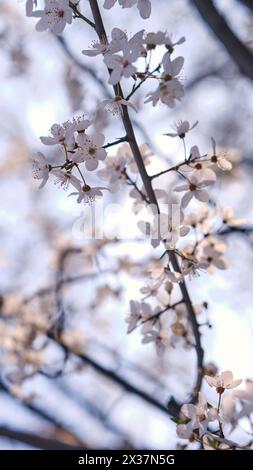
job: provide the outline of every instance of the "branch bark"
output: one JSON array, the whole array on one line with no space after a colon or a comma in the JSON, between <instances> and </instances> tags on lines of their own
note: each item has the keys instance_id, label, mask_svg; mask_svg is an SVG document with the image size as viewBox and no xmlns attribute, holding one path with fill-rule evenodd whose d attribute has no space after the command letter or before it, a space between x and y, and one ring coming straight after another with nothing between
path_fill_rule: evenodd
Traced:
<instances>
[{"instance_id":1,"label":"branch bark","mask_svg":"<svg viewBox=\"0 0 253 470\"><path fill-rule=\"evenodd\" d=\"M205 23L207 23L210 28L226 49L232 59L238 67L241 73L251 80L253 80L253 56L251 52L238 38L227 23L223 15L218 12L212 0L191 0L192 4L195 6Z\"/></svg>"},{"instance_id":2,"label":"branch bark","mask_svg":"<svg viewBox=\"0 0 253 470\"><path fill-rule=\"evenodd\" d=\"M0 427L0 437L3 437L23 443L42 450L79 450L84 448L88 448L86 443L82 446L76 446L64 443L55 439L46 438L46 437L39 436L35 434L23 432L4 427Z\"/></svg>"}]
</instances>

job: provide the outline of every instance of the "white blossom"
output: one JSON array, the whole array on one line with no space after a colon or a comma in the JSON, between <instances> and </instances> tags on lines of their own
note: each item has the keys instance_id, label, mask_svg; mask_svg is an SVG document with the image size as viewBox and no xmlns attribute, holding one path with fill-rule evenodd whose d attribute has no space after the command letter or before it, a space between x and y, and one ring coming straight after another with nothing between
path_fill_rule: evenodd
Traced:
<instances>
[{"instance_id":1,"label":"white blossom","mask_svg":"<svg viewBox=\"0 0 253 470\"><path fill-rule=\"evenodd\" d=\"M48 29L55 34L61 34L63 31L67 23L70 24L72 23L72 10L69 5L69 0L45 0L45 5L44 10L33 10L34 4L33 0L28 0L26 4L26 12L27 16L35 17L40 18L36 26L36 30L40 32L44 31Z\"/></svg>"},{"instance_id":2,"label":"white blossom","mask_svg":"<svg viewBox=\"0 0 253 470\"><path fill-rule=\"evenodd\" d=\"M226 371L215 377L207 376L206 374L205 378L209 386L212 387L216 388L217 393L221 394L227 389L232 389L238 386L242 383L242 380L234 380L233 377L233 373L230 371Z\"/></svg>"},{"instance_id":3,"label":"white blossom","mask_svg":"<svg viewBox=\"0 0 253 470\"><path fill-rule=\"evenodd\" d=\"M99 133L91 134L93 135L88 135L84 133L80 133L77 137L77 142L79 146L76 152L72 157L72 160L77 163L84 162L87 170L92 171L96 169L100 160L104 160L106 157L106 152L103 146L105 138L103 134Z\"/></svg>"},{"instance_id":4,"label":"white blossom","mask_svg":"<svg viewBox=\"0 0 253 470\"><path fill-rule=\"evenodd\" d=\"M122 115L123 111L122 107L125 106L129 107L135 111L135 112L139 112L138 111L136 107L133 103L128 100L124 99L120 96L116 96L115 98L109 99L103 101L100 106L105 109L105 110L110 112L114 115Z\"/></svg>"},{"instance_id":5,"label":"white blossom","mask_svg":"<svg viewBox=\"0 0 253 470\"><path fill-rule=\"evenodd\" d=\"M208 192L202 188L204 188L212 184L214 180L201 180L194 175L191 175L187 180L185 183L174 188L174 191L179 192L185 192L185 193L181 201L182 208L185 208L190 202L193 197L202 202L208 202L209 198Z\"/></svg>"},{"instance_id":6,"label":"white blossom","mask_svg":"<svg viewBox=\"0 0 253 470\"><path fill-rule=\"evenodd\" d=\"M142 18L145 19L149 17L151 13L151 1L149 0L118 0L119 5L123 8L129 8L137 4L137 7ZM112 8L115 4L117 0L105 0L104 3L104 8L108 9Z\"/></svg>"},{"instance_id":7,"label":"white blossom","mask_svg":"<svg viewBox=\"0 0 253 470\"><path fill-rule=\"evenodd\" d=\"M181 424L177 426L177 433L180 438L186 439L191 436L193 431L198 430L199 432L199 436L202 437L206 433L209 422L213 421L217 419L217 410L213 408L209 408L207 401L205 397L202 392L199 392L198 401L197 405L190 404L186 404L182 406L181 410L182 414L190 421L186 424Z\"/></svg>"},{"instance_id":8,"label":"white blossom","mask_svg":"<svg viewBox=\"0 0 253 470\"><path fill-rule=\"evenodd\" d=\"M184 94L184 89L178 78L177 78L183 66L184 61L183 57L178 57L173 60L172 61L169 54L165 54L162 62L164 70L161 78L161 82L155 92L150 93L144 103L151 102L155 106L159 100L163 103L172 108L174 108L176 104L176 100L180 101Z\"/></svg>"},{"instance_id":9,"label":"white blossom","mask_svg":"<svg viewBox=\"0 0 253 470\"><path fill-rule=\"evenodd\" d=\"M47 160L41 152L38 152L33 161L33 174L34 178L39 180L43 179L39 187L40 188L44 187L47 181L48 181L49 175L51 168L51 166Z\"/></svg>"},{"instance_id":10,"label":"white blossom","mask_svg":"<svg viewBox=\"0 0 253 470\"><path fill-rule=\"evenodd\" d=\"M69 196L73 195L77 196L77 203L81 203L82 202L91 204L92 203L97 199L102 198L103 196L103 190L108 190L108 188L104 187L90 187L89 185L80 183L77 188L78 191L70 194Z\"/></svg>"},{"instance_id":11,"label":"white blossom","mask_svg":"<svg viewBox=\"0 0 253 470\"><path fill-rule=\"evenodd\" d=\"M164 134L164 135L172 137L178 137L182 139L185 138L186 133L187 133L191 130L197 126L198 122L197 120L191 127L188 121L184 121L180 120L171 127L175 129L175 132L172 133L168 133Z\"/></svg>"},{"instance_id":12,"label":"white blossom","mask_svg":"<svg viewBox=\"0 0 253 470\"><path fill-rule=\"evenodd\" d=\"M240 219L235 218L234 214L235 212L233 208L225 208L221 210L220 209L219 214L223 223L231 227L236 227L241 225L245 223L245 219Z\"/></svg>"}]
</instances>

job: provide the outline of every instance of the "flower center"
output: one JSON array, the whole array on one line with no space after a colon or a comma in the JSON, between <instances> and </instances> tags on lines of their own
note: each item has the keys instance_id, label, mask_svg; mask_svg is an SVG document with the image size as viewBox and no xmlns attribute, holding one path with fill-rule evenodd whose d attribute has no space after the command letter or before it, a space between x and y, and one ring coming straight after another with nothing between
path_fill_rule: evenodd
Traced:
<instances>
[{"instance_id":1,"label":"flower center","mask_svg":"<svg viewBox=\"0 0 253 470\"><path fill-rule=\"evenodd\" d=\"M82 189L84 192L88 192L92 189L91 188L89 185L85 184L82 188Z\"/></svg>"},{"instance_id":2,"label":"flower center","mask_svg":"<svg viewBox=\"0 0 253 470\"><path fill-rule=\"evenodd\" d=\"M219 160L218 159L216 155L214 155L211 157L211 161L215 163Z\"/></svg>"},{"instance_id":3,"label":"flower center","mask_svg":"<svg viewBox=\"0 0 253 470\"><path fill-rule=\"evenodd\" d=\"M195 184L191 183L189 187L190 191L194 191L198 188L197 187Z\"/></svg>"},{"instance_id":4,"label":"flower center","mask_svg":"<svg viewBox=\"0 0 253 470\"><path fill-rule=\"evenodd\" d=\"M200 163L198 163L195 165L195 169L200 170L202 169L202 164Z\"/></svg>"},{"instance_id":5,"label":"flower center","mask_svg":"<svg viewBox=\"0 0 253 470\"><path fill-rule=\"evenodd\" d=\"M94 147L90 147L88 151L88 153L92 158L96 153L96 149Z\"/></svg>"}]
</instances>

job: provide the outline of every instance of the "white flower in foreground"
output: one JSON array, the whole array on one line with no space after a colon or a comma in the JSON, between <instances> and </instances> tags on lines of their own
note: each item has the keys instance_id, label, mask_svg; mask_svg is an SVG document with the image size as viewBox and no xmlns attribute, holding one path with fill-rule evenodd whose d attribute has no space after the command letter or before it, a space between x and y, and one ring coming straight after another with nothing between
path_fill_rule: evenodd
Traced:
<instances>
[{"instance_id":1,"label":"white flower in foreground","mask_svg":"<svg viewBox=\"0 0 253 470\"><path fill-rule=\"evenodd\" d=\"M181 201L182 208L185 208L190 202L193 197L202 202L208 202L209 198L208 192L207 191L202 188L204 188L212 184L213 184L214 180L202 180L198 178L194 175L191 175L187 180L185 183L174 188L174 191L179 192L180 192L184 191L185 193Z\"/></svg>"},{"instance_id":2,"label":"white flower in foreground","mask_svg":"<svg viewBox=\"0 0 253 470\"><path fill-rule=\"evenodd\" d=\"M214 139L212 138L211 138L213 150L213 153L210 158L210 162L217 165L220 170L224 171L228 171L232 170L232 164L223 154L217 155L216 150L216 143Z\"/></svg>"},{"instance_id":3,"label":"white flower in foreground","mask_svg":"<svg viewBox=\"0 0 253 470\"><path fill-rule=\"evenodd\" d=\"M111 54L109 53L104 56L104 62L111 71L108 83L115 85L120 81L122 77L129 78L137 71L136 67L132 65L132 62L135 62L137 58L136 54L133 54L129 47L125 47L123 50L123 55L115 54Z\"/></svg>"},{"instance_id":4,"label":"white flower in foreground","mask_svg":"<svg viewBox=\"0 0 253 470\"><path fill-rule=\"evenodd\" d=\"M122 115L123 111L122 107L125 106L132 108L135 112L139 112L138 111L135 105L129 101L128 101L120 96L117 96L112 99L108 99L103 101L100 106L105 109L105 110L110 112L114 115Z\"/></svg>"},{"instance_id":5,"label":"white flower in foreground","mask_svg":"<svg viewBox=\"0 0 253 470\"><path fill-rule=\"evenodd\" d=\"M190 158L188 162L180 167L180 171L184 173L185 172L192 172L193 175L200 179L205 180L211 180L215 181L216 179L216 174L210 167L210 161L206 160L202 158L198 148L195 144L194 146L191 147L190 152Z\"/></svg>"},{"instance_id":6,"label":"white flower in foreground","mask_svg":"<svg viewBox=\"0 0 253 470\"><path fill-rule=\"evenodd\" d=\"M233 373L230 371L226 371L215 377L207 376L206 374L205 378L210 387L212 387L216 388L217 393L221 394L227 389L232 389L238 386L242 383L242 380L234 380L233 377Z\"/></svg>"},{"instance_id":7,"label":"white flower in foreground","mask_svg":"<svg viewBox=\"0 0 253 470\"><path fill-rule=\"evenodd\" d=\"M233 208L223 208L225 209L220 210L219 214L221 218L223 223L231 227L236 227L241 225L245 223L245 219L238 219L234 217L234 212L235 212Z\"/></svg>"},{"instance_id":8,"label":"white flower in foreground","mask_svg":"<svg viewBox=\"0 0 253 470\"><path fill-rule=\"evenodd\" d=\"M159 100L163 103L172 108L174 108L176 104L176 100L180 101L184 94L184 89L182 85L176 77L178 76L183 66L184 62L183 57L178 57L172 61L169 54L165 54L162 63L163 63L164 71L161 78L161 82L155 92L150 93L144 103L151 102L155 106Z\"/></svg>"},{"instance_id":9,"label":"white flower in foreground","mask_svg":"<svg viewBox=\"0 0 253 470\"><path fill-rule=\"evenodd\" d=\"M41 184L40 184L39 188L41 188L45 185L48 180L49 176L49 172L51 171L51 166L42 153L38 152L38 154L34 157L33 164L33 175L35 179L42 180Z\"/></svg>"},{"instance_id":10,"label":"white flower in foreground","mask_svg":"<svg viewBox=\"0 0 253 470\"><path fill-rule=\"evenodd\" d=\"M198 122L197 120L191 127L188 121L184 121L180 120L172 126L171 127L175 129L175 132L171 133L167 133L163 135L173 137L178 137L182 139L184 139L187 132L188 132L197 126Z\"/></svg>"},{"instance_id":11,"label":"white flower in foreground","mask_svg":"<svg viewBox=\"0 0 253 470\"><path fill-rule=\"evenodd\" d=\"M69 172L65 172L61 170L54 169L50 172L56 177L55 183L60 185L65 190L67 190L69 186L69 184L73 185L78 191L81 185L81 181L76 177Z\"/></svg>"},{"instance_id":12,"label":"white flower in foreground","mask_svg":"<svg viewBox=\"0 0 253 470\"><path fill-rule=\"evenodd\" d=\"M202 392L199 392L199 397L197 405L190 404L186 404L182 406L181 410L182 414L190 421L186 424L181 424L177 426L177 433L180 438L186 439L190 437L195 430L199 430L199 436L202 437L206 433L209 422L216 420L218 416L216 409L208 407L208 404L206 399Z\"/></svg>"},{"instance_id":13,"label":"white flower in foreground","mask_svg":"<svg viewBox=\"0 0 253 470\"><path fill-rule=\"evenodd\" d=\"M75 141L74 138L73 134L74 130L73 127L73 123L67 122L62 125L58 124L53 124L51 127L50 131L52 135L50 136L44 136L40 137L41 142L45 145L55 145L59 144L63 145L64 144L68 146L70 148L74 148Z\"/></svg>"},{"instance_id":14,"label":"white flower in foreground","mask_svg":"<svg viewBox=\"0 0 253 470\"><path fill-rule=\"evenodd\" d=\"M123 8L129 8L136 4L142 18L145 19L149 17L151 13L151 4L150 0L118 0L119 5ZM112 8L115 4L117 0L105 0L104 3L104 8L108 9Z\"/></svg>"},{"instance_id":15,"label":"white flower in foreground","mask_svg":"<svg viewBox=\"0 0 253 470\"><path fill-rule=\"evenodd\" d=\"M83 185L79 184L81 185L77 187L78 191L70 194L69 196L76 195L77 197L77 203L82 203L80 202L89 203L93 203L96 199L104 197L102 191L104 190L108 190L108 188L104 187L91 187L87 184Z\"/></svg>"},{"instance_id":16,"label":"white flower in foreground","mask_svg":"<svg viewBox=\"0 0 253 470\"><path fill-rule=\"evenodd\" d=\"M29 0L26 5L26 12L27 16L36 17L41 18L36 25L36 30L40 32L44 31L48 29L55 34L61 34L63 31L67 23L70 24L72 23L72 10L69 5L69 0L45 0L45 6L44 10L33 10L34 2Z\"/></svg>"},{"instance_id":17,"label":"white flower in foreground","mask_svg":"<svg viewBox=\"0 0 253 470\"><path fill-rule=\"evenodd\" d=\"M103 134L99 133L90 136L84 133L80 133L77 137L77 142L79 147L74 155L73 154L72 160L77 163L84 162L87 170L91 171L95 170L98 166L99 161L105 159L107 154L103 146L105 138Z\"/></svg>"}]
</instances>

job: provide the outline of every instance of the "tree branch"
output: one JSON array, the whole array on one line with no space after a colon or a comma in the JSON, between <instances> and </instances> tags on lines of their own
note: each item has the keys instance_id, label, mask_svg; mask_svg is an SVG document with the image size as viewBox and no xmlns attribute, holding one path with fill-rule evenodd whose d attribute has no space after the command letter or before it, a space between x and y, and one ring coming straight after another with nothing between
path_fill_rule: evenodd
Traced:
<instances>
[{"instance_id":1,"label":"tree branch","mask_svg":"<svg viewBox=\"0 0 253 470\"><path fill-rule=\"evenodd\" d=\"M238 38L227 23L223 15L218 12L212 0L191 0L192 4L196 7L202 18L208 25L216 36L224 46L232 59L237 65L241 73L253 81L253 56L251 52Z\"/></svg>"},{"instance_id":2,"label":"tree branch","mask_svg":"<svg viewBox=\"0 0 253 470\"><path fill-rule=\"evenodd\" d=\"M135 135L131 121L129 117L128 110L125 105L123 108L122 120L135 161L139 172L143 182L144 187L150 203L154 205L159 213L159 207L152 185L151 179L148 175L137 143ZM197 361L197 379L192 398L193 402L197 399L197 395L202 383L203 373L203 360L204 352L201 345L199 327L188 291L185 283L183 280L179 285L179 286L187 308L189 317L192 327L196 345ZM106 33L98 5L97 0L89 0L90 6L95 24L95 28L100 41L108 42ZM176 255L173 251L169 251L169 258L174 270L180 272L179 264ZM119 95L124 97L120 82L113 86L115 95L115 96Z\"/></svg>"},{"instance_id":3,"label":"tree branch","mask_svg":"<svg viewBox=\"0 0 253 470\"><path fill-rule=\"evenodd\" d=\"M125 390L135 395L144 400L148 403L152 405L161 411L171 415L178 418L180 409L180 405L179 405L173 401L169 403L167 407L161 403L152 396L143 391L135 386L131 384L126 380L118 375L112 370L105 367L90 357L86 354L80 353L76 351L72 351L60 338L56 338L52 333L48 333L48 337L57 343L62 349L66 353L74 355L80 359L81 361L90 366L96 371L101 374L105 377L114 382Z\"/></svg>"},{"instance_id":4,"label":"tree branch","mask_svg":"<svg viewBox=\"0 0 253 470\"><path fill-rule=\"evenodd\" d=\"M87 444L83 444L83 446L76 446L64 443L55 439L48 438L29 433L24 432L4 427L0 427L0 437L4 437L27 444L35 448L43 450L79 450L84 448L88 448Z\"/></svg>"}]
</instances>

